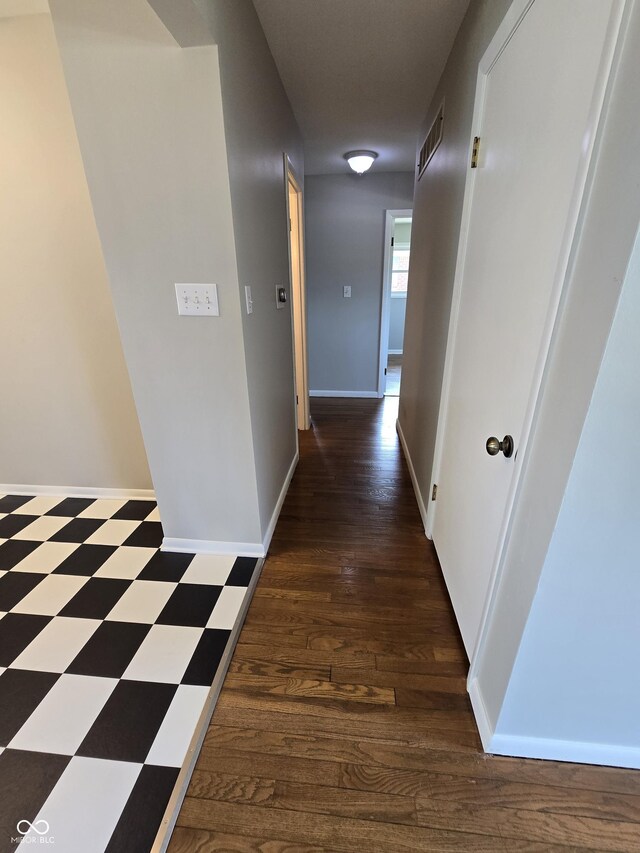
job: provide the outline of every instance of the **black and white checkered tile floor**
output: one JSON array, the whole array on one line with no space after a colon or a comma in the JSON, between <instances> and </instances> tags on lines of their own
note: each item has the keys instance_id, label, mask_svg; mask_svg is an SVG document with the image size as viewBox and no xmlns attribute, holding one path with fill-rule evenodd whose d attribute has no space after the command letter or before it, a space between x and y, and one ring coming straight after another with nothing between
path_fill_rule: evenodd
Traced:
<instances>
[{"instance_id":1,"label":"black and white checkered tile floor","mask_svg":"<svg viewBox=\"0 0 640 853\"><path fill-rule=\"evenodd\" d=\"M61 853L142 853L151 849L213 681L239 617L258 562L254 559L160 552L162 529L155 503L150 501L16 496L0 496L0 851L51 843Z\"/></svg>"}]
</instances>

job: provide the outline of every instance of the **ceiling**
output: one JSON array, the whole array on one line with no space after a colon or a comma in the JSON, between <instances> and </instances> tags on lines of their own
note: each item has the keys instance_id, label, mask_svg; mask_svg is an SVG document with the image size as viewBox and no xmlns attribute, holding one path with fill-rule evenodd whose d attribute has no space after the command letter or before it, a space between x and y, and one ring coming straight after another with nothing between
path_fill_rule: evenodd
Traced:
<instances>
[{"instance_id":1,"label":"ceiling","mask_svg":"<svg viewBox=\"0 0 640 853\"><path fill-rule=\"evenodd\" d=\"M410 171L414 170L417 134L470 0L253 0L305 142L305 173L310 174L341 173L347 168L342 155L349 150L363 148L377 150L379 157L373 168L377 171Z\"/></svg>"}]
</instances>

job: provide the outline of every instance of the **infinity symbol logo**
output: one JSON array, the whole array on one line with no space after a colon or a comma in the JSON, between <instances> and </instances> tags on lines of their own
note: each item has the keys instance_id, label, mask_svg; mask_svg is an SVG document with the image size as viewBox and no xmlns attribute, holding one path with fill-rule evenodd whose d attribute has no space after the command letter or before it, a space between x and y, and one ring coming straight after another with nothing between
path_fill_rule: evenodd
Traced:
<instances>
[{"instance_id":1,"label":"infinity symbol logo","mask_svg":"<svg viewBox=\"0 0 640 853\"><path fill-rule=\"evenodd\" d=\"M39 835L46 835L49 831L50 827L47 821L42 819L33 823L25 819L23 819L17 823L16 828L18 833L25 836L31 828Z\"/></svg>"}]
</instances>

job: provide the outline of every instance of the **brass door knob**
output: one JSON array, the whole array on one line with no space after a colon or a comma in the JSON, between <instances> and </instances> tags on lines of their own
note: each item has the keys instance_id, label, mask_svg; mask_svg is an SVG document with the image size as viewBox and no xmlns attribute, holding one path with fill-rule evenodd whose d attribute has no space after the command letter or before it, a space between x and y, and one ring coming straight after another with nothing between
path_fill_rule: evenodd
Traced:
<instances>
[{"instance_id":1,"label":"brass door knob","mask_svg":"<svg viewBox=\"0 0 640 853\"><path fill-rule=\"evenodd\" d=\"M514 444L512 436L506 435L502 441L493 436L487 439L486 446L487 453L492 456L494 456L501 452L503 453L506 458L510 458L513 454L514 448Z\"/></svg>"}]
</instances>

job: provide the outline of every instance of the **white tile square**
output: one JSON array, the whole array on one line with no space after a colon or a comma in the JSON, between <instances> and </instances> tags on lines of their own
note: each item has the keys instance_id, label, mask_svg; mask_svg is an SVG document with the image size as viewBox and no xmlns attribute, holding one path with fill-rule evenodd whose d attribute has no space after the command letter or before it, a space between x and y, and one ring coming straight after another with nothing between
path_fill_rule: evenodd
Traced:
<instances>
[{"instance_id":1,"label":"white tile square","mask_svg":"<svg viewBox=\"0 0 640 853\"><path fill-rule=\"evenodd\" d=\"M66 853L100 853L105 850L142 768L141 764L76 756L72 758L53 790L33 821L46 820L49 825L49 836L54 839L51 849ZM29 849L39 847L37 834L31 829L20 846Z\"/></svg>"},{"instance_id":2,"label":"white tile square","mask_svg":"<svg viewBox=\"0 0 640 853\"><path fill-rule=\"evenodd\" d=\"M160 509L156 506L151 512L145 519L147 521L153 521L160 522L161 520L159 510Z\"/></svg>"},{"instance_id":3,"label":"white tile square","mask_svg":"<svg viewBox=\"0 0 640 853\"><path fill-rule=\"evenodd\" d=\"M23 572L49 574L56 568L79 547L79 543L48 542L44 542L13 568L13 572Z\"/></svg>"},{"instance_id":4,"label":"white tile square","mask_svg":"<svg viewBox=\"0 0 640 853\"><path fill-rule=\"evenodd\" d=\"M126 579L135 579L153 556L158 549L138 547L122 546L117 549L94 574L95 577L102 577Z\"/></svg>"},{"instance_id":5,"label":"white tile square","mask_svg":"<svg viewBox=\"0 0 640 853\"><path fill-rule=\"evenodd\" d=\"M6 518L7 513L0 513L0 519L4 518L5 516Z\"/></svg>"},{"instance_id":6,"label":"white tile square","mask_svg":"<svg viewBox=\"0 0 640 853\"><path fill-rule=\"evenodd\" d=\"M122 676L125 680L149 681L167 683L179 683L189 663L203 632L202 628L168 625L154 625L150 630Z\"/></svg>"},{"instance_id":7,"label":"white tile square","mask_svg":"<svg viewBox=\"0 0 640 853\"><path fill-rule=\"evenodd\" d=\"M100 625L102 620L63 617L55 617L34 639L13 662L10 668L62 673L66 670Z\"/></svg>"},{"instance_id":8,"label":"white tile square","mask_svg":"<svg viewBox=\"0 0 640 853\"><path fill-rule=\"evenodd\" d=\"M181 767L184 762L190 742L203 709L210 689L206 686L186 685L180 685L174 697L147 757L145 763L164 766Z\"/></svg>"},{"instance_id":9,"label":"white tile square","mask_svg":"<svg viewBox=\"0 0 640 853\"><path fill-rule=\"evenodd\" d=\"M78 518L110 519L126 502L126 500L120 499L96 499L94 503L78 514Z\"/></svg>"},{"instance_id":10,"label":"white tile square","mask_svg":"<svg viewBox=\"0 0 640 853\"><path fill-rule=\"evenodd\" d=\"M139 525L140 521L118 520L111 519L104 522L99 529L86 540L86 544L121 545L134 531Z\"/></svg>"},{"instance_id":11,"label":"white tile square","mask_svg":"<svg viewBox=\"0 0 640 853\"><path fill-rule=\"evenodd\" d=\"M43 496L33 498L14 511L14 514L39 515L43 515L64 500L64 496Z\"/></svg>"},{"instance_id":12,"label":"white tile square","mask_svg":"<svg viewBox=\"0 0 640 853\"><path fill-rule=\"evenodd\" d=\"M13 608L11 612L18 613L55 616L82 587L89 579L88 577L59 574L60 575L48 575L26 596Z\"/></svg>"},{"instance_id":13,"label":"white tile square","mask_svg":"<svg viewBox=\"0 0 640 853\"><path fill-rule=\"evenodd\" d=\"M126 621L149 624L155 622L177 585L176 583L153 581L138 581L134 580L105 619L112 621Z\"/></svg>"},{"instance_id":14,"label":"white tile square","mask_svg":"<svg viewBox=\"0 0 640 853\"><path fill-rule=\"evenodd\" d=\"M206 627L209 628L232 629L234 626L247 592L246 587L224 587L214 607Z\"/></svg>"},{"instance_id":15,"label":"white tile square","mask_svg":"<svg viewBox=\"0 0 640 853\"><path fill-rule=\"evenodd\" d=\"M207 555L201 554L195 556L181 580L184 583L219 585L224 585L227 580L235 561L235 557L231 556Z\"/></svg>"},{"instance_id":16,"label":"white tile square","mask_svg":"<svg viewBox=\"0 0 640 853\"><path fill-rule=\"evenodd\" d=\"M10 743L9 748L69 755L73 755L77 750L119 681L114 679L65 674L60 677Z\"/></svg>"},{"instance_id":17,"label":"white tile square","mask_svg":"<svg viewBox=\"0 0 640 853\"><path fill-rule=\"evenodd\" d=\"M41 516L12 537L14 539L22 539L36 541L45 541L49 539L70 522L70 517L48 516Z\"/></svg>"}]
</instances>

